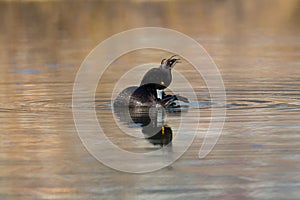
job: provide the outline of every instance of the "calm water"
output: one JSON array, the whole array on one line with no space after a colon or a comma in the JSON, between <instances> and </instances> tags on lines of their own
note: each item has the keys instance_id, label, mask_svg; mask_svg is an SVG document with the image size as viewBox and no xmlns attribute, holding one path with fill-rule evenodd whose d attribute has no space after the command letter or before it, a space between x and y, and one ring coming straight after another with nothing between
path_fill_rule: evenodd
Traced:
<instances>
[{"instance_id":1,"label":"calm water","mask_svg":"<svg viewBox=\"0 0 300 200\"><path fill-rule=\"evenodd\" d=\"M300 193L300 17L300 1L265 0L261 1L156 1L152 2L135 0L126 2L90 1L66 1L0 1L0 8L0 184L0 199L158 199L299 199ZM188 78L197 93L198 101L193 99L192 103L200 104L200 109L191 106L188 111L189 115L185 120L193 126L199 113L201 117L200 132L193 144L183 156L171 166L155 172L138 175L119 172L104 166L89 154L82 144L76 132L72 114L72 89L76 73L82 61L97 44L113 34L129 29L144 26L160 26L174 29L189 35L202 44L215 61L223 77L227 95L227 116L223 132L213 151L204 159L198 160L198 152L209 123L210 115L210 97L204 81L196 77L192 68L183 62L177 70ZM120 135L120 131L113 120L110 104L111 92L118 78L132 66L149 62L158 62L170 54L166 52L147 50L126 55L112 64L96 94L97 115L110 139L126 150L138 152L152 150L158 147L144 140L127 143L127 135ZM175 131L178 127L178 114L169 114L165 122ZM179 81L174 80L174 87L178 93L188 95ZM139 127L131 127L133 134L141 132Z\"/></svg>"}]
</instances>

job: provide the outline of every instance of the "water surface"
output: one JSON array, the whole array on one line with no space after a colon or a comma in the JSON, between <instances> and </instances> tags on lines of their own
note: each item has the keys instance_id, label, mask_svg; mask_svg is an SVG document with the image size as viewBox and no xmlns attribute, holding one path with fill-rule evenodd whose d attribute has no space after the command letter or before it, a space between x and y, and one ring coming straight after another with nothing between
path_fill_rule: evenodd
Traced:
<instances>
[{"instance_id":1,"label":"water surface","mask_svg":"<svg viewBox=\"0 0 300 200\"><path fill-rule=\"evenodd\" d=\"M285 1L229 1L130 1L126 2L90 1L75 2L65 1L0 1L0 8L0 134L0 199L200 199L298 199L300 186L300 124L300 37L299 14L300 2L295 0ZM109 168L100 163L87 152L77 135L72 115L72 88L76 73L81 63L86 56L97 44L113 34L129 29L144 26L160 26L174 29L189 35L202 44L215 61L223 77L227 95L227 116L223 132L213 151L204 159L198 160L198 153L210 120L210 97L204 81L195 75L193 68L186 63L182 63L178 70L188 78L197 93L198 99L191 102L198 105L200 109L192 105L189 109L189 118L185 118L186 122L194 126L200 111L200 132L193 144L181 158L170 166L156 172L137 175L119 172ZM96 100L98 118L104 126L107 134L114 142L129 151L142 152L159 148L144 140L128 143L127 136L121 133L113 119L111 107L111 89L122 74L139 63L158 62L163 58L171 55L167 52L150 50L136 52L127 55L114 62L97 89ZM176 132L179 118L177 114L169 114L165 122ZM177 93L188 95L180 82L173 81ZM131 127L132 134L140 134L140 127Z\"/></svg>"}]
</instances>

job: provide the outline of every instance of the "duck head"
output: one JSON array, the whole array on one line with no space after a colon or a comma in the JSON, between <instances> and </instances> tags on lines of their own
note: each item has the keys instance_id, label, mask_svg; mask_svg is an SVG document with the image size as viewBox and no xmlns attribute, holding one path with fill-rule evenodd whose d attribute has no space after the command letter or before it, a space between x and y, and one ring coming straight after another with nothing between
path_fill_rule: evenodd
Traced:
<instances>
[{"instance_id":1,"label":"duck head","mask_svg":"<svg viewBox=\"0 0 300 200\"><path fill-rule=\"evenodd\" d=\"M171 70L175 65L175 64L180 62L180 60L177 55L174 55L172 56L168 59L163 59L161 62L160 68L163 69Z\"/></svg>"}]
</instances>

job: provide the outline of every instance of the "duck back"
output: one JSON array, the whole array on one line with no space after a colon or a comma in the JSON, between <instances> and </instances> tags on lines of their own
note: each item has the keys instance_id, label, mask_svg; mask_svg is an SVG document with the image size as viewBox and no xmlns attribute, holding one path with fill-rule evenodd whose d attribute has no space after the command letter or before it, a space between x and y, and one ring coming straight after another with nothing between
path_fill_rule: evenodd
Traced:
<instances>
[{"instance_id":1,"label":"duck back","mask_svg":"<svg viewBox=\"0 0 300 200\"><path fill-rule=\"evenodd\" d=\"M155 92L157 91L153 89L146 86L142 86L138 87L136 86L132 86L123 90L117 97L114 102L114 107L128 107L132 108L139 107L150 107L155 104L156 104L156 98L153 92Z\"/></svg>"}]
</instances>

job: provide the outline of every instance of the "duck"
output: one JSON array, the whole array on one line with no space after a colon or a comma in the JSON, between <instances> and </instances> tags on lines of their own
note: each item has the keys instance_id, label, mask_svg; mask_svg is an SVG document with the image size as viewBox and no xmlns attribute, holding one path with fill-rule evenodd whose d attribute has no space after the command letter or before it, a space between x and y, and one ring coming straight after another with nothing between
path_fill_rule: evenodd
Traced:
<instances>
[{"instance_id":1,"label":"duck","mask_svg":"<svg viewBox=\"0 0 300 200\"><path fill-rule=\"evenodd\" d=\"M187 98L177 95L168 95L163 91L171 84L172 80L172 70L176 64L180 62L180 58L176 55L174 55L167 59L163 59L158 67L151 69L145 73L139 86L131 86L127 88L120 92L114 101L113 107L127 107L131 108L142 107L148 108L154 106L161 106L166 108L176 105L175 101L178 100L185 102L189 102Z\"/></svg>"}]
</instances>

